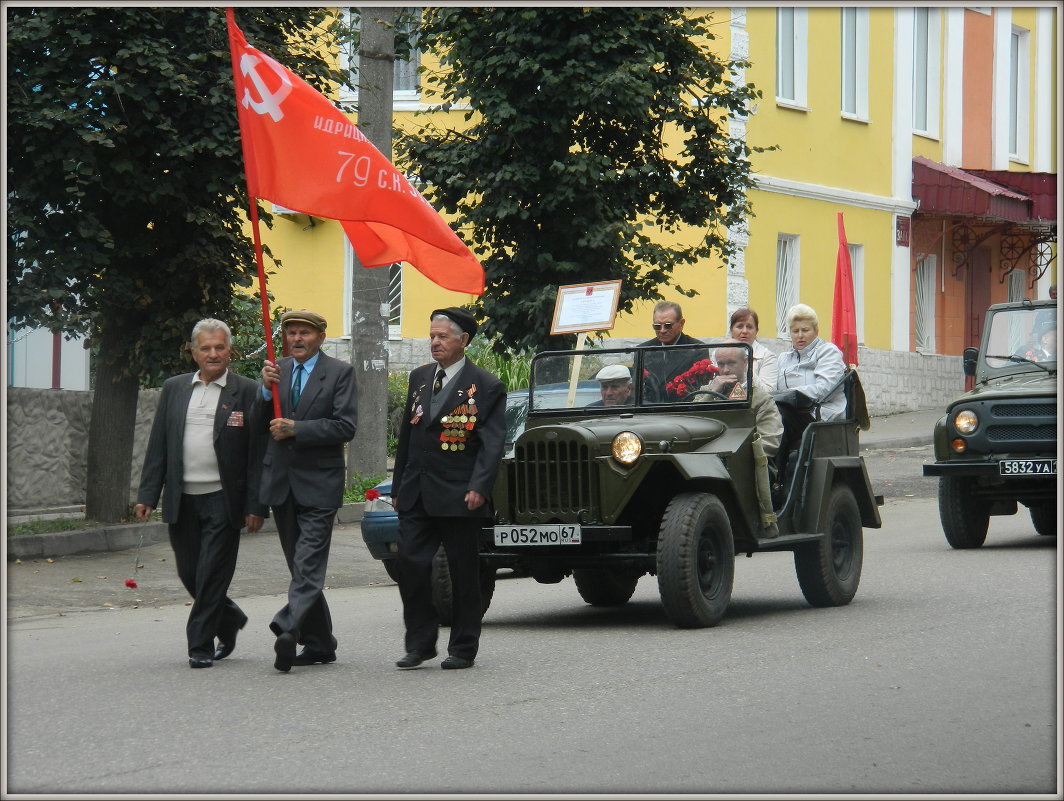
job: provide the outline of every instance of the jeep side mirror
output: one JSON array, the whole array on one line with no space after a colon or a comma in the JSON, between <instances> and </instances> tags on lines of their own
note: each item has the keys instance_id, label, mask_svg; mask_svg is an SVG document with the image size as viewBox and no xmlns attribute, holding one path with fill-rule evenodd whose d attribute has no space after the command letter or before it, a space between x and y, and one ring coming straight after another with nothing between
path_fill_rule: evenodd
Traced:
<instances>
[{"instance_id":1,"label":"jeep side mirror","mask_svg":"<svg viewBox=\"0 0 1064 801\"><path fill-rule=\"evenodd\" d=\"M968 347L964 349L962 358L963 364L963 371L966 376L975 376L978 357L978 349L974 347Z\"/></svg>"}]
</instances>

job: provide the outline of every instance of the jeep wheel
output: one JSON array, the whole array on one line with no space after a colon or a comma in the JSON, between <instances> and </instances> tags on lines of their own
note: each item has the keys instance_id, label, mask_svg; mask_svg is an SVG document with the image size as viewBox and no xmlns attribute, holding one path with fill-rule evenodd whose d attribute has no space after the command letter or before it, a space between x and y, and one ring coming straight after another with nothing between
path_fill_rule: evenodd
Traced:
<instances>
[{"instance_id":1,"label":"jeep wheel","mask_svg":"<svg viewBox=\"0 0 1064 801\"><path fill-rule=\"evenodd\" d=\"M450 626L453 621L453 597L452 582L445 549L441 546L434 557L432 568L432 600L441 626ZM483 561L480 565L481 614L485 614L490 605L495 589L496 572L494 568L486 567Z\"/></svg>"},{"instance_id":2,"label":"jeep wheel","mask_svg":"<svg viewBox=\"0 0 1064 801\"><path fill-rule=\"evenodd\" d=\"M828 503L827 532L818 542L799 547L794 552L795 568L800 587L807 601L814 607L842 606L848 604L856 593L861 576L863 561L863 537L860 511L851 488L843 484L833 487Z\"/></svg>"},{"instance_id":3,"label":"jeep wheel","mask_svg":"<svg viewBox=\"0 0 1064 801\"><path fill-rule=\"evenodd\" d=\"M1030 508L1031 519L1036 531L1039 535L1048 536L1056 535L1057 531L1056 525L1057 509L1055 502L1051 502L1044 505Z\"/></svg>"},{"instance_id":4,"label":"jeep wheel","mask_svg":"<svg viewBox=\"0 0 1064 801\"><path fill-rule=\"evenodd\" d=\"M609 569L573 569L573 577L581 597L591 606L616 606L625 604L633 595L639 577L625 575Z\"/></svg>"},{"instance_id":5,"label":"jeep wheel","mask_svg":"<svg viewBox=\"0 0 1064 801\"><path fill-rule=\"evenodd\" d=\"M980 547L985 541L990 517L988 503L973 492L974 485L973 480L962 477L948 476L940 476L938 497L940 517L945 536L949 544L956 549L970 549Z\"/></svg>"},{"instance_id":6,"label":"jeep wheel","mask_svg":"<svg viewBox=\"0 0 1064 801\"><path fill-rule=\"evenodd\" d=\"M714 495L706 493L683 493L674 497L667 507L661 523L657 549L657 572L659 591L667 616L677 626L683 628L712 627L720 622L730 601L734 577L734 542L729 519L723 503Z\"/></svg>"}]
</instances>

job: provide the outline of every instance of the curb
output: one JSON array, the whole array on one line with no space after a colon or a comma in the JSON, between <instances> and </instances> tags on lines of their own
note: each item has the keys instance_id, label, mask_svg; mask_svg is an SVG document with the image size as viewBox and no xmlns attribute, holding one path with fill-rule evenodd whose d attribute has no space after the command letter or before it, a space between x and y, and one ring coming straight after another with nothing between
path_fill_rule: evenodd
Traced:
<instances>
[{"instance_id":1,"label":"curb","mask_svg":"<svg viewBox=\"0 0 1064 801\"><path fill-rule=\"evenodd\" d=\"M72 531L9 536L6 543L8 561L19 559L39 559L52 557L125 550L137 547L141 542L142 535L144 545L169 542L169 525L162 522L124 524ZM361 522L364 503L346 504L337 510L336 523L341 525ZM277 531L272 517L266 519L259 533Z\"/></svg>"}]
</instances>

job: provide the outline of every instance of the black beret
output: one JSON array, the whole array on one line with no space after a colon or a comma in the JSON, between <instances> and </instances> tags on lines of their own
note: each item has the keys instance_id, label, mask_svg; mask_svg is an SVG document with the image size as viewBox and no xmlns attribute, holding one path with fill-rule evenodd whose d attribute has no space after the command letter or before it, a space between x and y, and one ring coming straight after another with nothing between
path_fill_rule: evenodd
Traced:
<instances>
[{"instance_id":1,"label":"black beret","mask_svg":"<svg viewBox=\"0 0 1064 801\"><path fill-rule=\"evenodd\" d=\"M443 315L447 317L457 324L461 330L468 334L471 339L475 334L478 327L475 318L467 311L458 307L449 307L435 310L430 314L430 320L438 315Z\"/></svg>"}]
</instances>

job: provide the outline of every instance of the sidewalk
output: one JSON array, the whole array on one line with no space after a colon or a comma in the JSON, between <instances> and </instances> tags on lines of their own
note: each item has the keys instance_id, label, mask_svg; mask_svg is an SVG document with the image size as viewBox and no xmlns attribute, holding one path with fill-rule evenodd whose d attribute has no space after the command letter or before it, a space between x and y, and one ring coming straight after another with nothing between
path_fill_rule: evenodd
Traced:
<instances>
[{"instance_id":1,"label":"sidewalk","mask_svg":"<svg viewBox=\"0 0 1064 801\"><path fill-rule=\"evenodd\" d=\"M103 526L99 528L42 534L24 535L6 538L7 559L38 559L57 556L127 550L136 547L168 542L167 524L159 522ZM935 422L943 415L943 409L936 407L881 417L873 417L869 431L860 432L861 451L876 449L930 446ZM263 532L274 531L272 519L267 519ZM340 523L354 523L358 521L341 519Z\"/></svg>"}]
</instances>

